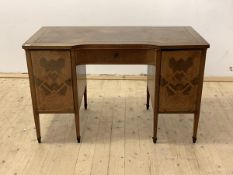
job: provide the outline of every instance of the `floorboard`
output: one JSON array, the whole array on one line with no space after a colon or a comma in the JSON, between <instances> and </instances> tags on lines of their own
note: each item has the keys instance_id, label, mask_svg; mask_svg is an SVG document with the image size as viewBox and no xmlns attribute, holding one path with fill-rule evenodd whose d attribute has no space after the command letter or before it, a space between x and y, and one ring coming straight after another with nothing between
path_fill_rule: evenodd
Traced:
<instances>
[{"instance_id":1,"label":"floorboard","mask_svg":"<svg viewBox=\"0 0 233 175\"><path fill-rule=\"evenodd\" d=\"M32 113L32 106L28 79L0 78L0 174L7 175L18 175L22 174L29 175L61 175L65 174L92 175L170 175L229 175L233 173L233 82L205 82L204 85L197 144L192 144L193 115L187 114L165 114L159 115L157 144L152 143L152 128L153 118L151 109L146 110L146 81L140 80L88 80L88 109L84 111L83 104L80 110L81 132L81 144L76 143L74 119L74 114L41 114L41 123L42 143L38 144L36 139L35 128Z\"/></svg>"}]
</instances>

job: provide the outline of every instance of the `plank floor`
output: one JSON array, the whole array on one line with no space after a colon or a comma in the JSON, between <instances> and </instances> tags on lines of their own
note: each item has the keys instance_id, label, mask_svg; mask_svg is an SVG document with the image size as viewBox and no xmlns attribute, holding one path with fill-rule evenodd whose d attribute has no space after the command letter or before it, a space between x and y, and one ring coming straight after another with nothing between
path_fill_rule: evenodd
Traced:
<instances>
[{"instance_id":1,"label":"plank floor","mask_svg":"<svg viewBox=\"0 0 233 175\"><path fill-rule=\"evenodd\" d=\"M88 110L80 109L81 130L82 142L81 144L76 143L74 120L73 114L45 114L41 115L42 144L37 143L33 118L29 84L27 79L14 79L0 78L0 175L18 175L22 174L31 175L70 175L74 174L81 175L182 175L233 175L233 83L213 83L209 82L204 84L201 112L198 135L198 139L196 144L192 144L192 137L193 115L181 114L164 114L159 116L158 143L153 145L152 138L152 110L147 111L145 106L146 96L146 81L114 80L88 80Z\"/></svg>"}]
</instances>

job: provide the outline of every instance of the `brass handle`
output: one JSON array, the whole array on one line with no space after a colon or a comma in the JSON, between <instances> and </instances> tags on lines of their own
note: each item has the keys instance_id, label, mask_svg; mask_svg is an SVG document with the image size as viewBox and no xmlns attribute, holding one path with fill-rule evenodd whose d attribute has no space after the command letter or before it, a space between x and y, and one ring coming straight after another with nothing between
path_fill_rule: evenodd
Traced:
<instances>
[{"instance_id":1,"label":"brass handle","mask_svg":"<svg viewBox=\"0 0 233 175\"><path fill-rule=\"evenodd\" d=\"M119 53L117 52L115 52L113 56L113 58L115 58L119 57Z\"/></svg>"}]
</instances>

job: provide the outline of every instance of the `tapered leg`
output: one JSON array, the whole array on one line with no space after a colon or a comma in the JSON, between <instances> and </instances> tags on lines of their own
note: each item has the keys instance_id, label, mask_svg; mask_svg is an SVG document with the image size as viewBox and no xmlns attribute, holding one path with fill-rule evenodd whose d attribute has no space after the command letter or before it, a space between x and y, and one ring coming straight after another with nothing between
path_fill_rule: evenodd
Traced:
<instances>
[{"instance_id":1,"label":"tapered leg","mask_svg":"<svg viewBox=\"0 0 233 175\"><path fill-rule=\"evenodd\" d=\"M150 96L149 91L147 86L147 100L146 105L148 111L149 108L149 102Z\"/></svg>"},{"instance_id":2,"label":"tapered leg","mask_svg":"<svg viewBox=\"0 0 233 175\"><path fill-rule=\"evenodd\" d=\"M79 144L81 140L80 131L80 127L79 116L79 112L77 112L79 111L75 112L75 119L76 131L77 141Z\"/></svg>"},{"instance_id":3,"label":"tapered leg","mask_svg":"<svg viewBox=\"0 0 233 175\"><path fill-rule=\"evenodd\" d=\"M87 87L85 87L84 96L84 108L87 109Z\"/></svg>"},{"instance_id":4,"label":"tapered leg","mask_svg":"<svg viewBox=\"0 0 233 175\"><path fill-rule=\"evenodd\" d=\"M198 124L199 122L200 111L199 111L195 113L194 116L194 120L193 131L193 135L192 140L193 138L193 143L196 143L197 137Z\"/></svg>"},{"instance_id":5,"label":"tapered leg","mask_svg":"<svg viewBox=\"0 0 233 175\"><path fill-rule=\"evenodd\" d=\"M158 113L156 112L154 112L154 124L153 129L154 127L154 131L153 134L154 132L153 137L153 142L156 143L157 141L157 133L158 119Z\"/></svg>"},{"instance_id":6,"label":"tapered leg","mask_svg":"<svg viewBox=\"0 0 233 175\"><path fill-rule=\"evenodd\" d=\"M34 119L36 130L37 137L38 143L41 143L41 137L40 130L40 126L39 113L35 112L34 113Z\"/></svg>"}]
</instances>

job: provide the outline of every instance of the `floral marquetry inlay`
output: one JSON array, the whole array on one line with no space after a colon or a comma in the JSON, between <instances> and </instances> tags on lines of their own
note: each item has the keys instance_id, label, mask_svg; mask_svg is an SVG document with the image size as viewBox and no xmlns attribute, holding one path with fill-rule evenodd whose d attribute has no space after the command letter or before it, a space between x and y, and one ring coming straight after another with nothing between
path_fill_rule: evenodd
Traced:
<instances>
[{"instance_id":1,"label":"floral marquetry inlay","mask_svg":"<svg viewBox=\"0 0 233 175\"><path fill-rule=\"evenodd\" d=\"M201 51L197 50L189 50L185 51L165 51L162 53L161 64L160 88L160 98L159 105L160 111L164 112L173 111L194 111L195 109L196 96L200 77L199 74L200 67Z\"/></svg>"},{"instance_id":2,"label":"floral marquetry inlay","mask_svg":"<svg viewBox=\"0 0 233 175\"><path fill-rule=\"evenodd\" d=\"M35 51L31 52L33 71L34 82L35 86L38 109L44 111L73 111L73 90L72 86L71 65L71 59L69 51L57 51L59 50L49 51L45 50L43 51Z\"/></svg>"},{"instance_id":3,"label":"floral marquetry inlay","mask_svg":"<svg viewBox=\"0 0 233 175\"><path fill-rule=\"evenodd\" d=\"M40 89L41 88L45 95L57 94L65 96L64 95L66 94L68 86L70 86L72 85L71 80L71 78L67 78L62 72L62 68L63 70L65 65L65 60L62 58L60 58L56 60L50 60L45 58L41 58L39 63L46 73L43 77L37 78L39 77L34 76L36 87L37 85Z\"/></svg>"},{"instance_id":4,"label":"floral marquetry inlay","mask_svg":"<svg viewBox=\"0 0 233 175\"><path fill-rule=\"evenodd\" d=\"M184 95L189 95L189 92L190 94L192 88L198 84L198 80L199 76L191 77L189 76L188 71L193 65L193 58L189 57L186 59L181 58L177 60L175 58L171 57L170 59L169 57L169 65L168 63L169 68L174 72L169 77L165 77L161 76L161 83L160 83L162 87L166 87L169 96L170 95L174 95L178 93L180 93Z\"/></svg>"}]
</instances>

